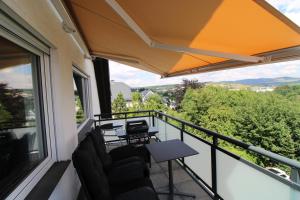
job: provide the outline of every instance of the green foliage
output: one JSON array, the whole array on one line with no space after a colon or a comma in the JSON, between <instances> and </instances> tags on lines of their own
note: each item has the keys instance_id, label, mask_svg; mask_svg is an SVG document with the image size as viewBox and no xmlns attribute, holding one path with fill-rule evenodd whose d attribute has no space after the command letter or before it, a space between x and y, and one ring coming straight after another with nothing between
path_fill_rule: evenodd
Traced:
<instances>
[{"instance_id":1,"label":"green foliage","mask_svg":"<svg viewBox=\"0 0 300 200\"><path fill-rule=\"evenodd\" d=\"M171 99L174 100L175 100L176 110L180 109L180 106L185 94L188 89L195 89L204 87L205 84L203 83L198 82L198 80L193 80L183 79L181 84L177 86L176 85L175 91L174 91Z\"/></svg>"},{"instance_id":2,"label":"green foliage","mask_svg":"<svg viewBox=\"0 0 300 200\"><path fill-rule=\"evenodd\" d=\"M163 111L167 110L167 106L164 105L163 101L161 96L157 94L152 94L154 95L149 96L147 99L144 103L144 109L147 110L156 110Z\"/></svg>"},{"instance_id":3,"label":"green foliage","mask_svg":"<svg viewBox=\"0 0 300 200\"><path fill-rule=\"evenodd\" d=\"M143 107L142 97L140 93L138 92L133 92L132 95L132 105L131 109L134 111L143 110L143 109L144 105Z\"/></svg>"},{"instance_id":4,"label":"green foliage","mask_svg":"<svg viewBox=\"0 0 300 200\"><path fill-rule=\"evenodd\" d=\"M8 119L13 120L16 126L20 123L22 124L26 119L24 109L25 111L25 99L22 95L20 90L8 88L7 84L5 83L0 83L0 101L2 113L5 114L2 116L3 120L5 115L6 116L5 118L6 122ZM9 117L9 118L6 117L10 116Z\"/></svg>"},{"instance_id":5,"label":"green foliage","mask_svg":"<svg viewBox=\"0 0 300 200\"><path fill-rule=\"evenodd\" d=\"M121 94L120 92L114 100L112 104L112 109L113 113L127 112L128 110L125 99L124 98L122 93Z\"/></svg>"},{"instance_id":6,"label":"green foliage","mask_svg":"<svg viewBox=\"0 0 300 200\"><path fill-rule=\"evenodd\" d=\"M2 123L9 122L12 118L12 116L11 115L1 103L0 101L0 124ZM1 129L1 124L0 127Z\"/></svg>"},{"instance_id":7,"label":"green foliage","mask_svg":"<svg viewBox=\"0 0 300 200\"><path fill-rule=\"evenodd\" d=\"M81 124L86 119L84 111L82 105L81 101L78 94L76 93L75 92L75 96L76 112L76 122L77 124Z\"/></svg>"},{"instance_id":8,"label":"green foliage","mask_svg":"<svg viewBox=\"0 0 300 200\"><path fill-rule=\"evenodd\" d=\"M193 88L186 86L179 110L172 110L163 104L162 97L156 94L150 97L147 101L142 104L139 96L135 94L134 102L138 102L137 106L132 106L136 109L140 108L152 110L161 110L174 117L187 121L205 128L219 133L265 149L290 158L300 160L300 103L299 99L300 91L300 86L283 86L278 88L273 92L258 93L253 91L247 90L232 91L218 86L202 86ZM225 141L219 140L219 145L225 149L263 167L270 166L275 166L289 172L288 166L276 163L265 157L252 153ZM187 126L186 125L185 130L206 140L212 143L212 137L202 132ZM182 125L175 120L168 119L168 122L178 127Z\"/></svg>"},{"instance_id":9,"label":"green foliage","mask_svg":"<svg viewBox=\"0 0 300 200\"><path fill-rule=\"evenodd\" d=\"M274 91L275 93L280 94L287 97L288 98L293 100L297 100L300 101L300 85L289 86L287 85L288 86L283 86L277 87Z\"/></svg>"},{"instance_id":10,"label":"green foliage","mask_svg":"<svg viewBox=\"0 0 300 200\"><path fill-rule=\"evenodd\" d=\"M299 152L300 112L300 104L294 101L292 101L281 95L269 92L263 93L258 93L250 91L232 91L219 87L206 86L200 89L188 89L182 102L182 110L185 114L187 119L193 123L228 136L237 138L247 143L249 143L290 158L300 158ZM246 157L249 157L252 161L267 167L271 163L268 159L260 157L256 159L251 159L253 156L248 153ZM221 143L221 145L232 149L229 144Z\"/></svg>"}]
</instances>

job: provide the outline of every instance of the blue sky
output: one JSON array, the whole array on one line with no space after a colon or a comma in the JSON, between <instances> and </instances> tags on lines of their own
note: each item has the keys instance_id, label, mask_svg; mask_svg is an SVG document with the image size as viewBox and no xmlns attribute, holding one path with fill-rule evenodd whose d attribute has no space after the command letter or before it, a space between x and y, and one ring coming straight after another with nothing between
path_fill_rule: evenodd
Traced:
<instances>
[{"instance_id":1,"label":"blue sky","mask_svg":"<svg viewBox=\"0 0 300 200\"><path fill-rule=\"evenodd\" d=\"M32 74L31 68L31 64L25 64L23 65L17 65L19 66L5 68L0 70L0 82L3 83L7 83L9 88L26 89L32 88L32 77L31 72Z\"/></svg>"},{"instance_id":2,"label":"blue sky","mask_svg":"<svg viewBox=\"0 0 300 200\"><path fill-rule=\"evenodd\" d=\"M185 78L188 79L197 79L202 82L236 80L254 78L270 78L287 76L292 77L300 77L300 60L294 61L264 65L241 68L238 69L226 70L194 75L189 75L177 77L161 79L159 75L147 72L134 68L111 61L110 62L110 72L111 80L121 81L126 83L132 87L136 87L154 85L172 84L179 83ZM266 0L273 6L278 9L294 22L300 26L300 0Z\"/></svg>"}]
</instances>

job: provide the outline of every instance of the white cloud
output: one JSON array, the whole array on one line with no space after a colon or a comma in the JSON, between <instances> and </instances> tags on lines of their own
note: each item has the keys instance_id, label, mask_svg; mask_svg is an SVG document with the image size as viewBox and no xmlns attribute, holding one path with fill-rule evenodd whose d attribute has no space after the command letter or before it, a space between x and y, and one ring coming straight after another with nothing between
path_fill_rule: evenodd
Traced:
<instances>
[{"instance_id":1,"label":"white cloud","mask_svg":"<svg viewBox=\"0 0 300 200\"><path fill-rule=\"evenodd\" d=\"M21 65L13 67L11 67L3 69L0 70L0 83L5 83L7 84L9 88L20 89L29 89L33 87L32 80L31 70L31 66L28 64L26 65Z\"/></svg>"},{"instance_id":2,"label":"white cloud","mask_svg":"<svg viewBox=\"0 0 300 200\"><path fill-rule=\"evenodd\" d=\"M300 26L300 1L298 0L267 0L268 4L269 2L270 4L281 12L293 21L299 26Z\"/></svg>"}]
</instances>

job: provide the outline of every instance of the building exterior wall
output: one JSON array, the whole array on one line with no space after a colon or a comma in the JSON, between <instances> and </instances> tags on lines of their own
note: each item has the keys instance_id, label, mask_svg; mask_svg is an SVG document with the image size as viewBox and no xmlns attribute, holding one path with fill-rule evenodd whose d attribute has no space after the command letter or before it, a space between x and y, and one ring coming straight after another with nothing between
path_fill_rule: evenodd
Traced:
<instances>
[{"instance_id":1,"label":"building exterior wall","mask_svg":"<svg viewBox=\"0 0 300 200\"><path fill-rule=\"evenodd\" d=\"M91 60L85 58L83 52L74 41L70 35L63 30L62 25L49 0L2 0L8 6L28 23L45 38L57 48L51 48L50 59L51 75L52 79L53 101L55 125L55 135L57 158L59 160L66 160L71 159L71 156L78 143L78 139L77 135L78 131L75 118L75 107L73 83L73 75L72 70L74 65L90 77L92 93L90 99L94 112L91 116L95 113L100 113L99 104L97 97L97 93L94 72L93 65ZM51 197L51 199L75 199L78 193L80 186L79 180L71 163Z\"/></svg>"}]
</instances>

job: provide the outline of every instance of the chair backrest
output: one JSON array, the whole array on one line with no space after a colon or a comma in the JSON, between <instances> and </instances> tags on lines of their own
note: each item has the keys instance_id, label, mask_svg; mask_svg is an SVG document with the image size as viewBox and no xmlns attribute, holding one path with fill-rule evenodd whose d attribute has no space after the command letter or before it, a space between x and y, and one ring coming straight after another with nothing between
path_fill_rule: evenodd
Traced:
<instances>
[{"instance_id":1,"label":"chair backrest","mask_svg":"<svg viewBox=\"0 0 300 200\"><path fill-rule=\"evenodd\" d=\"M87 198L90 200L94 200L98 199L105 200L111 200L110 190L107 178L102 166L102 164L93 148L93 144L90 137L86 137L80 144L78 148L75 151L72 156L73 163L82 184L82 186Z\"/></svg>"},{"instance_id":2,"label":"chair backrest","mask_svg":"<svg viewBox=\"0 0 300 200\"><path fill-rule=\"evenodd\" d=\"M135 120L133 121L127 121L126 124L126 133L129 135L135 134L146 133L148 132L149 127L146 121L147 120Z\"/></svg>"},{"instance_id":3,"label":"chair backrest","mask_svg":"<svg viewBox=\"0 0 300 200\"><path fill-rule=\"evenodd\" d=\"M111 167L112 163L112 159L111 157L106 151L105 141L103 136L100 131L101 130L96 129L92 131L91 131L87 137L91 137L93 145L94 148L103 165L103 166L106 171Z\"/></svg>"}]
</instances>

